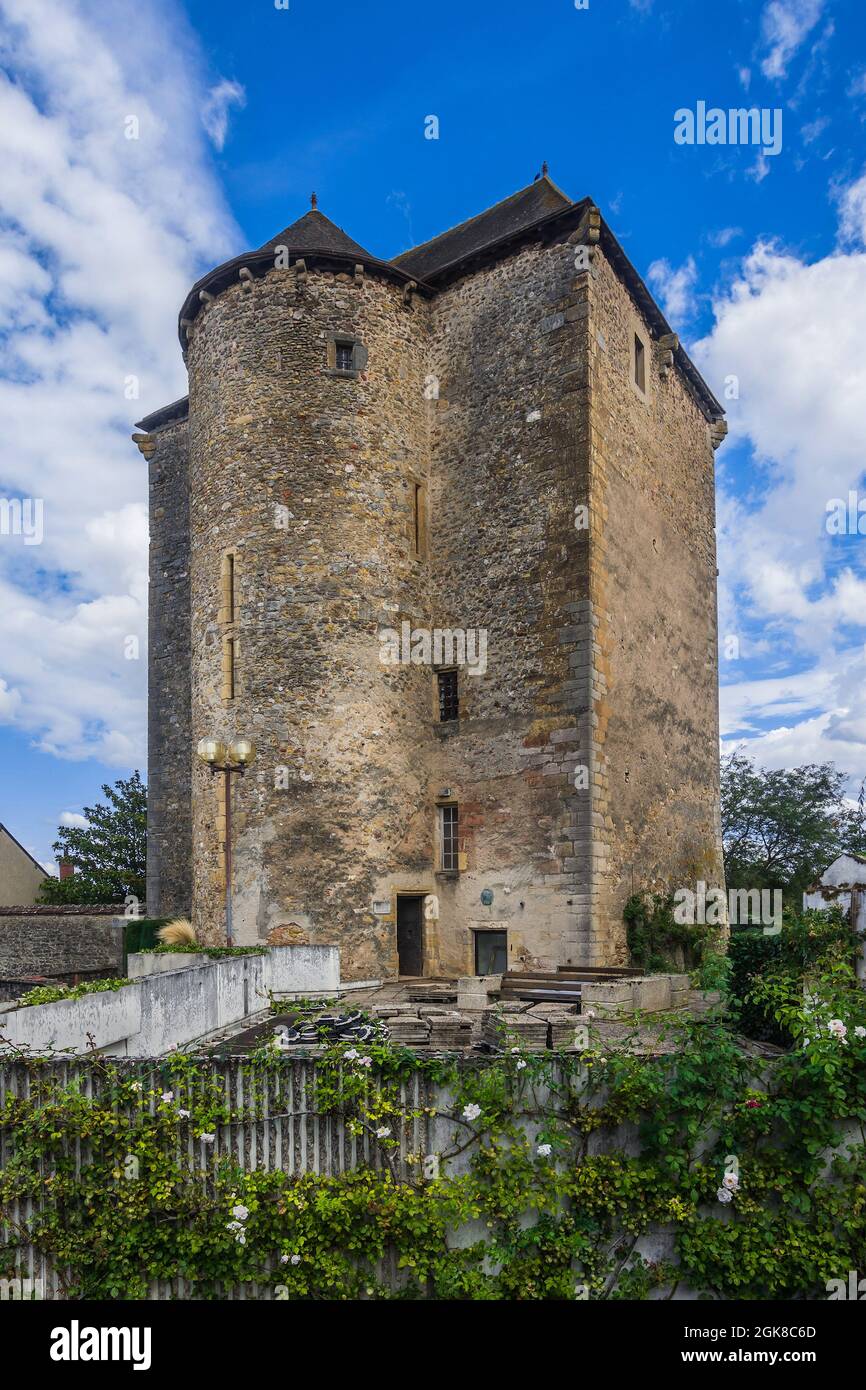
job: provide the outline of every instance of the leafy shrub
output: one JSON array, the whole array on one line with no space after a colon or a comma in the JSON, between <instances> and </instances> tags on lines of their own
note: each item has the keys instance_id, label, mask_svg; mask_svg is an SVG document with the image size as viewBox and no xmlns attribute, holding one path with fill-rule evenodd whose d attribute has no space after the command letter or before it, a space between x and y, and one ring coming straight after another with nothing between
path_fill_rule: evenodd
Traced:
<instances>
[{"instance_id":1,"label":"leafy shrub","mask_svg":"<svg viewBox=\"0 0 866 1390\"><path fill-rule=\"evenodd\" d=\"M700 964L708 945L718 934L718 927L710 924L682 924L675 920L673 895L658 893L636 893L629 898L623 910L623 916L627 926L627 943L634 962L638 967L651 972L665 971L678 967L679 963L673 956L678 947L681 952L683 966L690 970Z\"/></svg>"},{"instance_id":2,"label":"leafy shrub","mask_svg":"<svg viewBox=\"0 0 866 1390\"><path fill-rule=\"evenodd\" d=\"M73 986L38 986L22 995L17 1002L19 1006L39 1005L70 999L77 999L89 994L100 992L115 992L126 986L137 982L131 979L121 978L119 979L106 979L83 983Z\"/></svg>"}]
</instances>

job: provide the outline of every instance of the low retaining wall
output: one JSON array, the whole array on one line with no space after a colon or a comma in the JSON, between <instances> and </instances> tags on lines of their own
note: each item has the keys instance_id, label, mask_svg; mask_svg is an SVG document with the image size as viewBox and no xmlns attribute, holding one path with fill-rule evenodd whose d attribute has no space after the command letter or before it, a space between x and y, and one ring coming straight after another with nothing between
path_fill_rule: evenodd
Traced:
<instances>
[{"instance_id":1,"label":"low retaining wall","mask_svg":"<svg viewBox=\"0 0 866 1390\"><path fill-rule=\"evenodd\" d=\"M93 1047L111 1056L156 1057L206 1037L239 1022L267 1005L269 992L285 996L335 992L339 987L339 950L334 946L304 946L270 947L264 955L236 956L144 975L120 990L94 993L72 1000L0 1011L0 1037L13 1045L38 1051L81 1052Z\"/></svg>"},{"instance_id":2,"label":"low retaining wall","mask_svg":"<svg viewBox=\"0 0 866 1390\"><path fill-rule=\"evenodd\" d=\"M110 978L123 972L125 918L118 906L94 907L40 905L19 907L0 907L0 978L9 981L37 976L53 982L67 981L77 974L90 978Z\"/></svg>"}]
</instances>

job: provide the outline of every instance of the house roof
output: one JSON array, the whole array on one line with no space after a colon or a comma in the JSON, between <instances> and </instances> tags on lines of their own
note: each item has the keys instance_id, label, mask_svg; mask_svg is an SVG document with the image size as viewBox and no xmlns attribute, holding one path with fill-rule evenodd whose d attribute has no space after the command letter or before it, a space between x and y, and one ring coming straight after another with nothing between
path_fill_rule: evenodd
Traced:
<instances>
[{"instance_id":1,"label":"house roof","mask_svg":"<svg viewBox=\"0 0 866 1390\"><path fill-rule=\"evenodd\" d=\"M5 833L8 837L42 874L45 878L48 876L47 870L31 855L4 824L0 822L0 833Z\"/></svg>"},{"instance_id":2,"label":"house roof","mask_svg":"<svg viewBox=\"0 0 866 1390\"><path fill-rule=\"evenodd\" d=\"M575 204L544 174L531 184L479 214L426 242L394 257L393 263L421 278L431 280L441 271L463 261L467 257L527 229L553 213L572 208Z\"/></svg>"}]
</instances>

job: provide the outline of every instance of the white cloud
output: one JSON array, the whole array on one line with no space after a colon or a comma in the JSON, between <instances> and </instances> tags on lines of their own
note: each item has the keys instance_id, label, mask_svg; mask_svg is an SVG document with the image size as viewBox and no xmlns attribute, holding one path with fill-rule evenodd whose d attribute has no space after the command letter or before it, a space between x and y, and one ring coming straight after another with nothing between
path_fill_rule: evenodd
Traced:
<instances>
[{"instance_id":1,"label":"white cloud","mask_svg":"<svg viewBox=\"0 0 866 1390\"><path fill-rule=\"evenodd\" d=\"M738 227L725 227L709 235L710 244L718 248L723 248L728 245L731 241L742 235L742 228Z\"/></svg>"},{"instance_id":2,"label":"white cloud","mask_svg":"<svg viewBox=\"0 0 866 1390\"><path fill-rule=\"evenodd\" d=\"M862 415L866 391L866 365L859 347L866 334L866 255L859 244L809 263L771 242L758 242L743 261L737 279L715 300L715 327L694 349L696 360L712 385L733 374L739 380L739 399L727 402L730 445L749 444L752 454L750 487L729 475L725 452L720 453L719 537L721 631L734 633L754 626L769 641L765 678L725 687L722 694L724 726L729 734L745 726L754 752L774 765L831 757L855 776L866 770L866 569L859 548L826 533L827 502L857 488L864 474ZM840 195L841 227L850 237L866 235L861 213L866 180L862 179Z\"/></svg>"},{"instance_id":3,"label":"white cloud","mask_svg":"<svg viewBox=\"0 0 866 1390\"><path fill-rule=\"evenodd\" d=\"M826 116L816 117L814 121L804 124L801 129L801 133L804 141L807 145L813 143L830 125L830 118Z\"/></svg>"},{"instance_id":4,"label":"white cloud","mask_svg":"<svg viewBox=\"0 0 866 1390\"><path fill-rule=\"evenodd\" d=\"M666 317L675 323L683 323L692 316L696 308L695 287L697 280L697 267L691 255L684 264L674 269L666 259L655 260L648 268L647 277L649 284L661 302Z\"/></svg>"},{"instance_id":5,"label":"white cloud","mask_svg":"<svg viewBox=\"0 0 866 1390\"><path fill-rule=\"evenodd\" d=\"M69 828L87 828L89 823L87 819L83 814L69 811L63 811L59 818L59 826Z\"/></svg>"},{"instance_id":6,"label":"white cloud","mask_svg":"<svg viewBox=\"0 0 866 1390\"><path fill-rule=\"evenodd\" d=\"M202 122L209 137L218 150L223 150L228 130L229 109L233 106L244 107L246 103L246 93L242 85L234 81L224 79L211 88L202 107Z\"/></svg>"},{"instance_id":7,"label":"white cloud","mask_svg":"<svg viewBox=\"0 0 866 1390\"><path fill-rule=\"evenodd\" d=\"M788 66L794 55L821 16L824 6L824 0L770 0L762 15L762 41L769 51L760 66L765 76L776 79L784 78L787 74Z\"/></svg>"},{"instance_id":8,"label":"white cloud","mask_svg":"<svg viewBox=\"0 0 866 1390\"><path fill-rule=\"evenodd\" d=\"M208 81L181 12L162 0L142 6L127 0L104 7L72 0L53 10L49 24L29 0L1 0L0 81L0 387L0 494L44 499L44 541L27 547L20 536L0 536L0 720L29 734L38 748L68 758L95 756L120 767L144 762L146 642L147 465L128 438L135 420L185 392L187 384L176 337L177 309L201 271L238 250L239 236L212 173L199 115ZM139 660L125 659L124 640L139 638ZM125 398L130 377L138 381L138 399Z\"/></svg>"},{"instance_id":9,"label":"white cloud","mask_svg":"<svg viewBox=\"0 0 866 1390\"><path fill-rule=\"evenodd\" d=\"M853 183L841 189L838 195L840 222L840 233L843 243L847 245L866 244L866 171L862 176Z\"/></svg>"}]
</instances>

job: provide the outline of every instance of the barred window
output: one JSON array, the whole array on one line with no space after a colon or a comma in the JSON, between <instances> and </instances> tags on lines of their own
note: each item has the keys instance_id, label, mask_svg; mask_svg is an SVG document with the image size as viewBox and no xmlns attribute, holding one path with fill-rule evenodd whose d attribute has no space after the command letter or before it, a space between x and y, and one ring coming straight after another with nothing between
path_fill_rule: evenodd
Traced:
<instances>
[{"instance_id":1,"label":"barred window","mask_svg":"<svg viewBox=\"0 0 866 1390\"><path fill-rule=\"evenodd\" d=\"M458 806L453 804L440 807L441 838L442 848L442 869L446 871L451 870L457 870L459 866L458 849Z\"/></svg>"},{"instance_id":2,"label":"barred window","mask_svg":"<svg viewBox=\"0 0 866 1390\"><path fill-rule=\"evenodd\" d=\"M440 723L459 720L458 674L456 669L437 672Z\"/></svg>"},{"instance_id":3,"label":"barred window","mask_svg":"<svg viewBox=\"0 0 866 1390\"><path fill-rule=\"evenodd\" d=\"M350 371L354 369L354 344L350 342L340 342L338 341L335 346L336 354L336 370Z\"/></svg>"}]
</instances>

